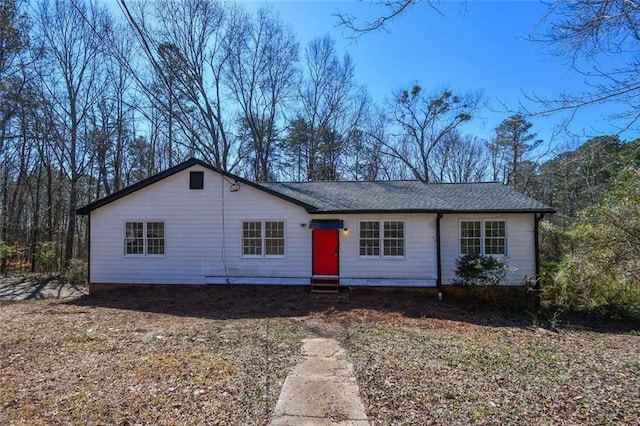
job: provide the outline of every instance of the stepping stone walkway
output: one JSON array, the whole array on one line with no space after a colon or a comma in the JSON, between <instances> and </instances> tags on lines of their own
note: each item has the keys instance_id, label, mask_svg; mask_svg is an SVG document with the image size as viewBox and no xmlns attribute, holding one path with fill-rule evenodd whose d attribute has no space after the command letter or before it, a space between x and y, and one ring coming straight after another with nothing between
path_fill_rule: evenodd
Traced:
<instances>
[{"instance_id":1,"label":"stepping stone walkway","mask_svg":"<svg viewBox=\"0 0 640 426\"><path fill-rule=\"evenodd\" d=\"M334 339L319 338L303 339L302 353L304 358L286 378L272 417L271 426L323 426L328 425L361 426L370 425L360 398L358 386L353 371L353 367L345 358L343 348Z\"/></svg>"}]
</instances>

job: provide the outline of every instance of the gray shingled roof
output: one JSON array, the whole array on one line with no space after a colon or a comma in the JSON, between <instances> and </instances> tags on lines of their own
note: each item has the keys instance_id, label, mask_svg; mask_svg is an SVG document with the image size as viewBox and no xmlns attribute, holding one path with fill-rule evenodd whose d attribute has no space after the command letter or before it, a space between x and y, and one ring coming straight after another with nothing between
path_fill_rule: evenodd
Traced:
<instances>
[{"instance_id":1,"label":"gray shingled roof","mask_svg":"<svg viewBox=\"0 0 640 426\"><path fill-rule=\"evenodd\" d=\"M201 166L223 175L230 179L258 189L302 207L311 213L429 212L553 212L553 209L504 185L495 183L445 184L426 184L419 181L339 182L262 183L256 183L217 169L209 164L192 158L167 170L78 209L76 213L80 215L87 215L93 210L126 196L195 165Z\"/></svg>"},{"instance_id":2,"label":"gray shingled roof","mask_svg":"<svg viewBox=\"0 0 640 426\"><path fill-rule=\"evenodd\" d=\"M488 211L493 212L552 212L553 209L504 185L497 183L438 184L415 181L342 182L260 183L261 186L314 207L314 212L401 212L435 212L439 211L470 212Z\"/></svg>"}]
</instances>

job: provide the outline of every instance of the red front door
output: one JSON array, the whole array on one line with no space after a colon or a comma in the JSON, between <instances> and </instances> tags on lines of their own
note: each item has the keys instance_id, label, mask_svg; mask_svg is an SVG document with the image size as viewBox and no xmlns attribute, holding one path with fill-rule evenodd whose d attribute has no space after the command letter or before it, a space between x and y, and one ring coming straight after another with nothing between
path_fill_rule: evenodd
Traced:
<instances>
[{"instance_id":1,"label":"red front door","mask_svg":"<svg viewBox=\"0 0 640 426\"><path fill-rule=\"evenodd\" d=\"M312 235L313 254L312 255L312 275L333 275L337 276L339 273L339 248L338 243L339 233L338 229L314 229Z\"/></svg>"}]
</instances>

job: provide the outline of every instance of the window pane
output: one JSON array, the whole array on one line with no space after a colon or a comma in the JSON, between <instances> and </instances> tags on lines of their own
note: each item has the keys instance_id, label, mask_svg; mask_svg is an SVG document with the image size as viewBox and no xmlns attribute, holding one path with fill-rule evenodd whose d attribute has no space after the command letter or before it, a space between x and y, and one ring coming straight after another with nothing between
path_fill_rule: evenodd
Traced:
<instances>
[{"instance_id":1,"label":"window pane","mask_svg":"<svg viewBox=\"0 0 640 426\"><path fill-rule=\"evenodd\" d=\"M243 238L261 238L261 222L243 222Z\"/></svg>"},{"instance_id":2,"label":"window pane","mask_svg":"<svg viewBox=\"0 0 640 426\"><path fill-rule=\"evenodd\" d=\"M284 255L285 253L284 222L265 222L265 255Z\"/></svg>"},{"instance_id":3,"label":"window pane","mask_svg":"<svg viewBox=\"0 0 640 426\"><path fill-rule=\"evenodd\" d=\"M262 255L262 223L259 221L254 221L250 222L243 222L243 240L242 238L243 255Z\"/></svg>"},{"instance_id":4,"label":"window pane","mask_svg":"<svg viewBox=\"0 0 640 426\"><path fill-rule=\"evenodd\" d=\"M384 256L404 256L404 222L396 221L390 222L386 221L384 224Z\"/></svg>"},{"instance_id":5,"label":"window pane","mask_svg":"<svg viewBox=\"0 0 640 426\"><path fill-rule=\"evenodd\" d=\"M506 223L503 221L485 221L485 238L484 242L485 246L485 254L490 255L506 255Z\"/></svg>"},{"instance_id":6,"label":"window pane","mask_svg":"<svg viewBox=\"0 0 640 426\"><path fill-rule=\"evenodd\" d=\"M477 254L481 253L481 221L460 221L460 233L461 237L460 246L462 255Z\"/></svg>"},{"instance_id":7,"label":"window pane","mask_svg":"<svg viewBox=\"0 0 640 426\"><path fill-rule=\"evenodd\" d=\"M165 254L164 227L164 222L146 222L147 250L147 255L161 255Z\"/></svg>"},{"instance_id":8,"label":"window pane","mask_svg":"<svg viewBox=\"0 0 640 426\"><path fill-rule=\"evenodd\" d=\"M284 239L265 239L265 249L266 255L284 255Z\"/></svg>"},{"instance_id":9,"label":"window pane","mask_svg":"<svg viewBox=\"0 0 640 426\"><path fill-rule=\"evenodd\" d=\"M138 239L131 238L127 238L125 241L125 253L128 255L135 255L139 254L140 255L144 254L144 243L142 238Z\"/></svg>"},{"instance_id":10,"label":"window pane","mask_svg":"<svg viewBox=\"0 0 640 426\"><path fill-rule=\"evenodd\" d=\"M125 222L125 255L144 255L143 223L143 222Z\"/></svg>"},{"instance_id":11,"label":"window pane","mask_svg":"<svg viewBox=\"0 0 640 426\"><path fill-rule=\"evenodd\" d=\"M284 222L265 222L265 234L266 238L284 238Z\"/></svg>"},{"instance_id":12,"label":"window pane","mask_svg":"<svg viewBox=\"0 0 640 426\"><path fill-rule=\"evenodd\" d=\"M461 240L461 254L465 255L474 254L480 254L481 250L480 243L480 239L474 240L469 239L465 240L463 240L465 239Z\"/></svg>"},{"instance_id":13,"label":"window pane","mask_svg":"<svg viewBox=\"0 0 640 426\"><path fill-rule=\"evenodd\" d=\"M164 223L160 222L148 222L147 225L147 238L164 238Z\"/></svg>"},{"instance_id":14,"label":"window pane","mask_svg":"<svg viewBox=\"0 0 640 426\"><path fill-rule=\"evenodd\" d=\"M142 238L143 236L143 222L126 222L126 238Z\"/></svg>"},{"instance_id":15,"label":"window pane","mask_svg":"<svg viewBox=\"0 0 640 426\"><path fill-rule=\"evenodd\" d=\"M262 255L261 239L243 239L243 255Z\"/></svg>"},{"instance_id":16,"label":"window pane","mask_svg":"<svg viewBox=\"0 0 640 426\"><path fill-rule=\"evenodd\" d=\"M360 235L359 250L361 256L380 256L380 227L379 222L360 222Z\"/></svg>"},{"instance_id":17,"label":"window pane","mask_svg":"<svg viewBox=\"0 0 640 426\"><path fill-rule=\"evenodd\" d=\"M147 244L147 254L152 255L161 255L165 254L165 243L164 239L148 239Z\"/></svg>"}]
</instances>

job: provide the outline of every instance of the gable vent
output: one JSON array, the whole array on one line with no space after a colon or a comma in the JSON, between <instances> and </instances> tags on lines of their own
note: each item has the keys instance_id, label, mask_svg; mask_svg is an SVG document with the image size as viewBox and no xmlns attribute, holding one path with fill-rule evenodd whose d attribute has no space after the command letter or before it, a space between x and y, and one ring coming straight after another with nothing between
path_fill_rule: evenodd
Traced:
<instances>
[{"instance_id":1,"label":"gable vent","mask_svg":"<svg viewBox=\"0 0 640 426\"><path fill-rule=\"evenodd\" d=\"M190 179L189 188L192 190L196 190L200 189L200 190L204 188L204 172L202 171L193 171L191 172L190 173Z\"/></svg>"}]
</instances>

